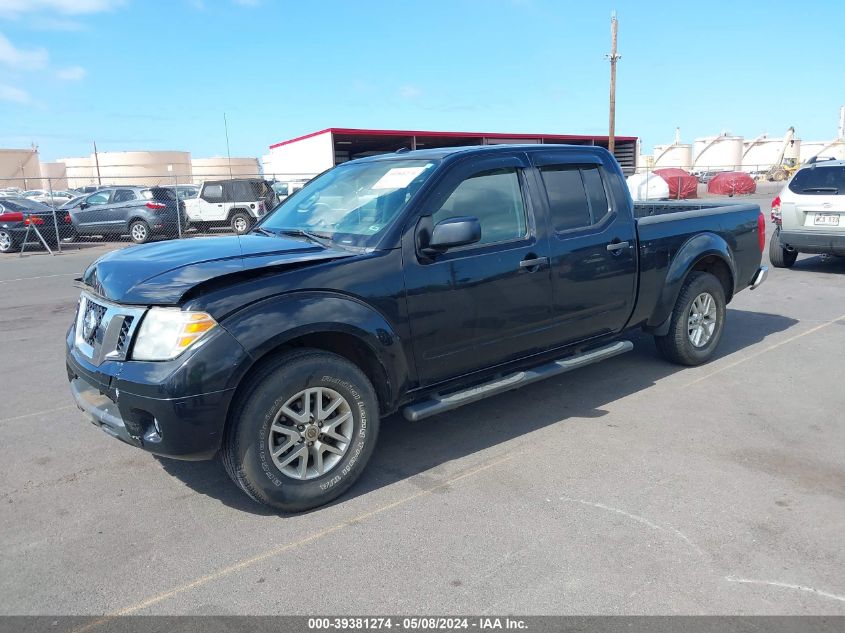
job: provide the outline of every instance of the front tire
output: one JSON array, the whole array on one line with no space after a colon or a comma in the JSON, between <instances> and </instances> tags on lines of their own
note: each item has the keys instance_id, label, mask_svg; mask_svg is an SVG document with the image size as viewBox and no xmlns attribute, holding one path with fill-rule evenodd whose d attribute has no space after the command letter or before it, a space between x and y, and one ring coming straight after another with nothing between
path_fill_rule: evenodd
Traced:
<instances>
[{"instance_id":1,"label":"front tire","mask_svg":"<svg viewBox=\"0 0 845 633\"><path fill-rule=\"evenodd\" d=\"M144 220L134 220L129 227L129 233L131 240L137 244L143 244L149 241L151 236L150 226Z\"/></svg>"},{"instance_id":2,"label":"front tire","mask_svg":"<svg viewBox=\"0 0 845 633\"><path fill-rule=\"evenodd\" d=\"M778 228L773 233L770 239L769 250L769 258L773 266L777 268L791 268L797 260L798 252L794 250L790 251L785 248L780 244L779 235L780 229Z\"/></svg>"},{"instance_id":3,"label":"front tire","mask_svg":"<svg viewBox=\"0 0 845 633\"><path fill-rule=\"evenodd\" d=\"M710 273L694 271L686 279L673 310L668 333L664 336L655 336L656 345L660 353L668 360L675 363L690 366L700 365L710 360L714 354L723 333L726 311L725 293L720 281Z\"/></svg>"},{"instance_id":4,"label":"front tire","mask_svg":"<svg viewBox=\"0 0 845 633\"><path fill-rule=\"evenodd\" d=\"M232 409L236 412L228 428L222 448L222 459L226 470L235 483L254 500L279 510L300 511L324 505L345 492L361 474L374 449L379 429L378 403L372 385L360 369L339 355L315 350L298 350L281 356L250 379L251 387L238 398Z\"/></svg>"}]
</instances>

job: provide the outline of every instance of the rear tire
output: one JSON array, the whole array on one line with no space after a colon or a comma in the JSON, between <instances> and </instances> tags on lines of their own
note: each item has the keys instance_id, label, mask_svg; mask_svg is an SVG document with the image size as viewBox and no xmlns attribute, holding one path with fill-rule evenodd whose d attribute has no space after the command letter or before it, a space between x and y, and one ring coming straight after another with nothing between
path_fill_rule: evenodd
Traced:
<instances>
[{"instance_id":1,"label":"rear tire","mask_svg":"<svg viewBox=\"0 0 845 633\"><path fill-rule=\"evenodd\" d=\"M15 243L13 238L11 232L4 229L0 229L0 253L9 253L15 251Z\"/></svg>"},{"instance_id":2,"label":"rear tire","mask_svg":"<svg viewBox=\"0 0 845 633\"><path fill-rule=\"evenodd\" d=\"M150 241L151 233L149 225L144 220L135 220L129 224L129 233L131 240L137 244L142 244Z\"/></svg>"},{"instance_id":3,"label":"rear tire","mask_svg":"<svg viewBox=\"0 0 845 633\"><path fill-rule=\"evenodd\" d=\"M252 225L252 219L246 212L236 212L231 216L230 223L232 230L239 235L248 232Z\"/></svg>"},{"instance_id":4,"label":"rear tire","mask_svg":"<svg viewBox=\"0 0 845 633\"><path fill-rule=\"evenodd\" d=\"M378 403L372 385L360 369L342 357L326 352L305 349L284 354L250 378L250 386L233 405L234 414L224 439L221 455L227 473L246 494L258 502L282 511L301 511L326 504L345 492L361 474L374 449L379 429Z\"/></svg>"},{"instance_id":5,"label":"rear tire","mask_svg":"<svg viewBox=\"0 0 845 633\"><path fill-rule=\"evenodd\" d=\"M676 301L672 314L668 333L664 336L655 336L656 346L663 357L674 363L690 366L700 365L710 360L714 354L723 333L726 311L726 305L724 289L718 279L710 273L694 271L687 278Z\"/></svg>"},{"instance_id":6,"label":"rear tire","mask_svg":"<svg viewBox=\"0 0 845 633\"><path fill-rule=\"evenodd\" d=\"M777 268L791 268L797 259L798 252L794 250L790 251L784 248L780 243L779 237L780 229L778 228L773 233L770 239L769 250L769 259L773 266Z\"/></svg>"}]
</instances>

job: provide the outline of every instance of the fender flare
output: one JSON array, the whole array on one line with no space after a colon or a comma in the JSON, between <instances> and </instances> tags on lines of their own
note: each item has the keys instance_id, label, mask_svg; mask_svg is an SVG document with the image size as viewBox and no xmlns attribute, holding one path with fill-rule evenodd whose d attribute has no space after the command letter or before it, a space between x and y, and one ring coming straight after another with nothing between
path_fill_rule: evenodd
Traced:
<instances>
[{"instance_id":1,"label":"fender flare","mask_svg":"<svg viewBox=\"0 0 845 633\"><path fill-rule=\"evenodd\" d=\"M375 385L385 389L385 402L391 410L397 406L399 398L407 388L410 377L410 367L402 343L394 328L384 316L371 306L354 297L338 293L310 291L301 291L268 298L252 304L227 317L222 324L241 344L253 360L251 367L290 341L308 335L334 333L348 335L355 338L372 356L382 369L387 385ZM249 369L245 368L243 374L237 377L238 384Z\"/></svg>"},{"instance_id":2,"label":"fender flare","mask_svg":"<svg viewBox=\"0 0 845 633\"><path fill-rule=\"evenodd\" d=\"M685 281L691 271L705 258L715 257L723 261L730 271L731 288L726 294L729 301L736 286L737 269L729 246L723 238L713 232L705 232L694 236L684 243L672 260L664 282L663 289L646 324L646 330L657 335L665 335L668 330L675 304Z\"/></svg>"}]
</instances>

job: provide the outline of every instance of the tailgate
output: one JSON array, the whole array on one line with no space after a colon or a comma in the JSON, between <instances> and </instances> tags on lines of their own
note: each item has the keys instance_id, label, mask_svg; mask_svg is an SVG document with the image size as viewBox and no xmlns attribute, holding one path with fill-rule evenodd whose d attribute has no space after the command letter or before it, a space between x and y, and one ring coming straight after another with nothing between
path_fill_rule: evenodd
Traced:
<instances>
[{"instance_id":1,"label":"tailgate","mask_svg":"<svg viewBox=\"0 0 845 633\"><path fill-rule=\"evenodd\" d=\"M838 232L845 232L845 196L814 196L812 200L802 200L798 202L784 202L781 206L782 222L785 230L800 229L805 231Z\"/></svg>"}]
</instances>

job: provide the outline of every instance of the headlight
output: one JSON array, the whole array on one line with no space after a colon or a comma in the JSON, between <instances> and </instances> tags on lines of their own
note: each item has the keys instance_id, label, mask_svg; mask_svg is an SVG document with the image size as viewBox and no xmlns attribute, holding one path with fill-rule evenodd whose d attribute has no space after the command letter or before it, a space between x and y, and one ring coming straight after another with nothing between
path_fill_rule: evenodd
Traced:
<instances>
[{"instance_id":1,"label":"headlight","mask_svg":"<svg viewBox=\"0 0 845 633\"><path fill-rule=\"evenodd\" d=\"M184 311L168 308L150 308L144 316L133 347L132 360L168 360L174 358L193 345L218 324L208 313Z\"/></svg>"}]
</instances>

